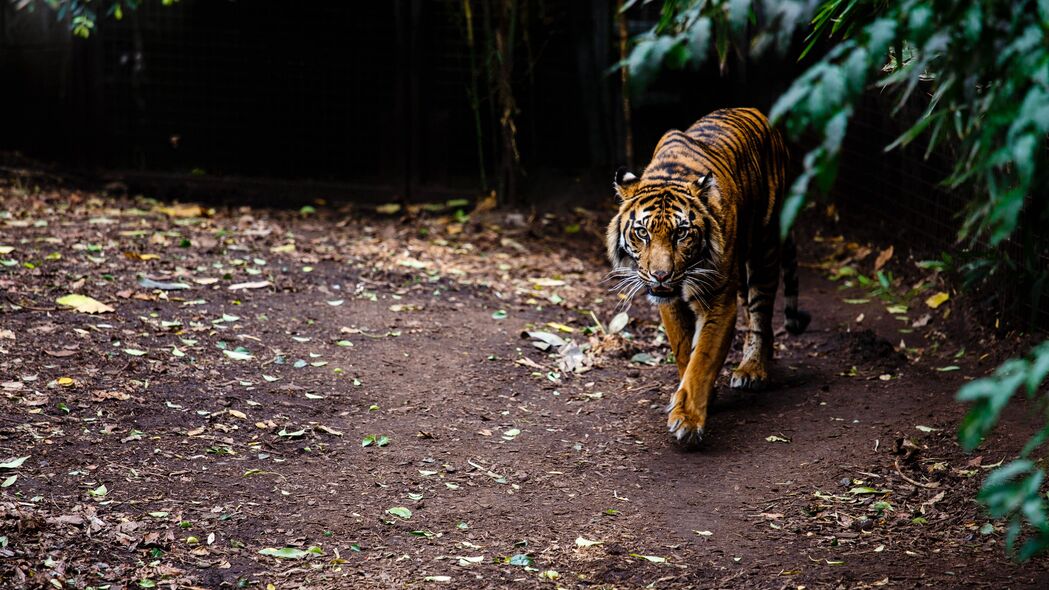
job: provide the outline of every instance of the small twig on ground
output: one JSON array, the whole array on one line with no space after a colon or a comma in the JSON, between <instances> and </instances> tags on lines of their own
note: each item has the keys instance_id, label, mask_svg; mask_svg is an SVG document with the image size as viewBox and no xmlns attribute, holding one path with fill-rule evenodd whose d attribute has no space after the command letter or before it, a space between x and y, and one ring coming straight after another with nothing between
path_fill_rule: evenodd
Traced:
<instances>
[{"instance_id":1,"label":"small twig on ground","mask_svg":"<svg viewBox=\"0 0 1049 590\"><path fill-rule=\"evenodd\" d=\"M718 580L718 586L724 587L725 583L733 580L743 575L746 570L745 568L742 568L733 574L724 578Z\"/></svg>"},{"instance_id":2,"label":"small twig on ground","mask_svg":"<svg viewBox=\"0 0 1049 590\"><path fill-rule=\"evenodd\" d=\"M33 305L28 305L21 303L17 301L9 294L4 294L4 298L12 305L23 309L27 309L33 311L43 311L45 312L56 311L59 309L56 307L47 308L37 307Z\"/></svg>"},{"instance_id":3,"label":"small twig on ground","mask_svg":"<svg viewBox=\"0 0 1049 590\"><path fill-rule=\"evenodd\" d=\"M910 478L904 474L902 472L899 465L899 460L895 458L894 463L895 469L899 476L907 482L913 485L928 489L934 489L939 487L939 484L935 482L931 483L922 483Z\"/></svg>"},{"instance_id":4,"label":"small twig on ground","mask_svg":"<svg viewBox=\"0 0 1049 590\"><path fill-rule=\"evenodd\" d=\"M624 390L633 393L646 393L651 390L656 390L665 386L662 384L654 384L650 385L640 386L636 388L627 388Z\"/></svg>"}]
</instances>

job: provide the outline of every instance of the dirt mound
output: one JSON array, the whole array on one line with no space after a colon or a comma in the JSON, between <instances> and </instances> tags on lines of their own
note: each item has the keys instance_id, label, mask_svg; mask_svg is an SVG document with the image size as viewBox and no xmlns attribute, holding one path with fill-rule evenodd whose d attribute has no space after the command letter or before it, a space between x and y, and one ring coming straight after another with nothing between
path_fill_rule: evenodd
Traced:
<instances>
[{"instance_id":1,"label":"dirt mound","mask_svg":"<svg viewBox=\"0 0 1049 590\"><path fill-rule=\"evenodd\" d=\"M881 337L871 329L866 329L859 331L834 333L819 350L824 353L844 351L856 364L871 365L885 369L895 369L906 363L907 359L904 354L896 350L892 343Z\"/></svg>"}]
</instances>

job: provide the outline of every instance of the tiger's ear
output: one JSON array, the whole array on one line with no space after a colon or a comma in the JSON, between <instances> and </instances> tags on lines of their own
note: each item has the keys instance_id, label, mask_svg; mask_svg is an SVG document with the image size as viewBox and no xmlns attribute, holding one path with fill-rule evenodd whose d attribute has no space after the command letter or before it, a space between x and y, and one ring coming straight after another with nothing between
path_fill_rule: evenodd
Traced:
<instances>
[{"instance_id":1,"label":"tiger's ear","mask_svg":"<svg viewBox=\"0 0 1049 590\"><path fill-rule=\"evenodd\" d=\"M716 182L712 172L709 172L704 175L699 176L696 180L689 184L689 189L693 198L705 203L712 188L716 186Z\"/></svg>"},{"instance_id":2,"label":"tiger's ear","mask_svg":"<svg viewBox=\"0 0 1049 590\"><path fill-rule=\"evenodd\" d=\"M626 167L621 167L616 170L614 181L614 187L617 195L621 201L627 201L633 197L636 186L639 181L639 177L628 171Z\"/></svg>"}]
</instances>

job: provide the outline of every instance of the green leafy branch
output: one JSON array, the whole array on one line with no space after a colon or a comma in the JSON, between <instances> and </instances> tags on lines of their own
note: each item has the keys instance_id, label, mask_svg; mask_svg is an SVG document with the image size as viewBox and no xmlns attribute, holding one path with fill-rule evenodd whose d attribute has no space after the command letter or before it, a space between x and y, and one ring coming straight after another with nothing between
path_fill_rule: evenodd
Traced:
<instances>
[{"instance_id":1,"label":"green leafy branch","mask_svg":"<svg viewBox=\"0 0 1049 590\"><path fill-rule=\"evenodd\" d=\"M75 36L87 39L95 29L99 11L104 11L106 16L119 20L123 19L125 10L131 11L136 10L143 4L144 0L12 0L17 10L34 10L37 4L45 5L54 12L58 21L69 19L70 29ZM159 0L163 6L171 6L180 0Z\"/></svg>"},{"instance_id":2,"label":"green leafy branch","mask_svg":"<svg viewBox=\"0 0 1049 590\"><path fill-rule=\"evenodd\" d=\"M813 178L820 179L820 189L827 189L836 168L841 136L857 102L872 75L880 75L876 86L896 93L901 107L924 81L932 88L924 114L886 150L911 143L922 135L928 136L926 154L950 141L960 156L944 185L955 189L967 184L981 189L970 204L959 233L962 238L985 238L994 247L1016 232L1023 209L1036 219L1046 217L1044 140L1049 130L1049 46L1046 42L1049 3L1028 1L1011 2L942 0L911 0L894 4L837 0L823 4L821 24L845 18L860 5L881 15L860 29L854 23L845 30L857 33L840 43L794 83L773 108L773 120L782 120L793 137L806 130L815 130L825 141L806 155L804 172L793 187L784 214L785 227L792 221Z\"/></svg>"},{"instance_id":3,"label":"green leafy branch","mask_svg":"<svg viewBox=\"0 0 1049 590\"><path fill-rule=\"evenodd\" d=\"M1021 560L1025 560L1049 548L1049 515L1044 497L1040 490L1046 474L1029 456L1049 439L1049 424L1027 441L1018 459L992 472L985 480L977 499L986 506L993 517L1008 519L1006 542L1007 550ZM966 384L957 392L957 400L972 404L959 429L959 441L968 452L974 450L995 427L1002 411L1021 388L1029 399L1036 399L1039 389L1049 374L1049 340L1033 349L1026 358L1007 360L992 375ZM1017 551L1015 544L1025 522L1034 530ZM1040 403L1045 404L1047 400L1041 398Z\"/></svg>"},{"instance_id":4,"label":"green leafy branch","mask_svg":"<svg viewBox=\"0 0 1049 590\"><path fill-rule=\"evenodd\" d=\"M634 38L634 45L627 59L616 66L629 68L633 91L642 91L653 82L661 70L695 69L705 64L712 42L722 71L726 68L731 56L758 58L772 52L785 54L797 32L808 25L809 14L805 2L794 0L753 2L749 0L664 0L657 24L650 30ZM622 6L625 11L638 4L649 4L653 0L629 0Z\"/></svg>"}]
</instances>

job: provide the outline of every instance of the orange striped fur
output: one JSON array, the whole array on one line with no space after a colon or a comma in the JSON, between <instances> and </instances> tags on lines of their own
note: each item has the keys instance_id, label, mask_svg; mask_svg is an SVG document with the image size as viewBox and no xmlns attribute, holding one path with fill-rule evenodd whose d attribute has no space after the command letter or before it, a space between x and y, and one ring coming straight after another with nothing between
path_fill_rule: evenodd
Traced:
<instances>
[{"instance_id":1,"label":"orange striped fur","mask_svg":"<svg viewBox=\"0 0 1049 590\"><path fill-rule=\"evenodd\" d=\"M616 174L615 189L622 202L607 231L608 254L614 268L610 276L619 280L617 288L631 296L643 291L657 304L682 379L668 406L668 430L680 441L691 446L701 442L715 383L730 347L737 321L737 306L742 308L745 337L742 363L732 372L731 387L758 389L767 383L773 343L772 314L782 266L784 272L787 330L795 334L804 331L809 317L797 308L797 270L794 240L780 241L779 216L786 180L787 149L780 135L757 109L737 108L714 111L684 131L670 130L658 142L651 161L639 178L621 168Z\"/></svg>"}]
</instances>

